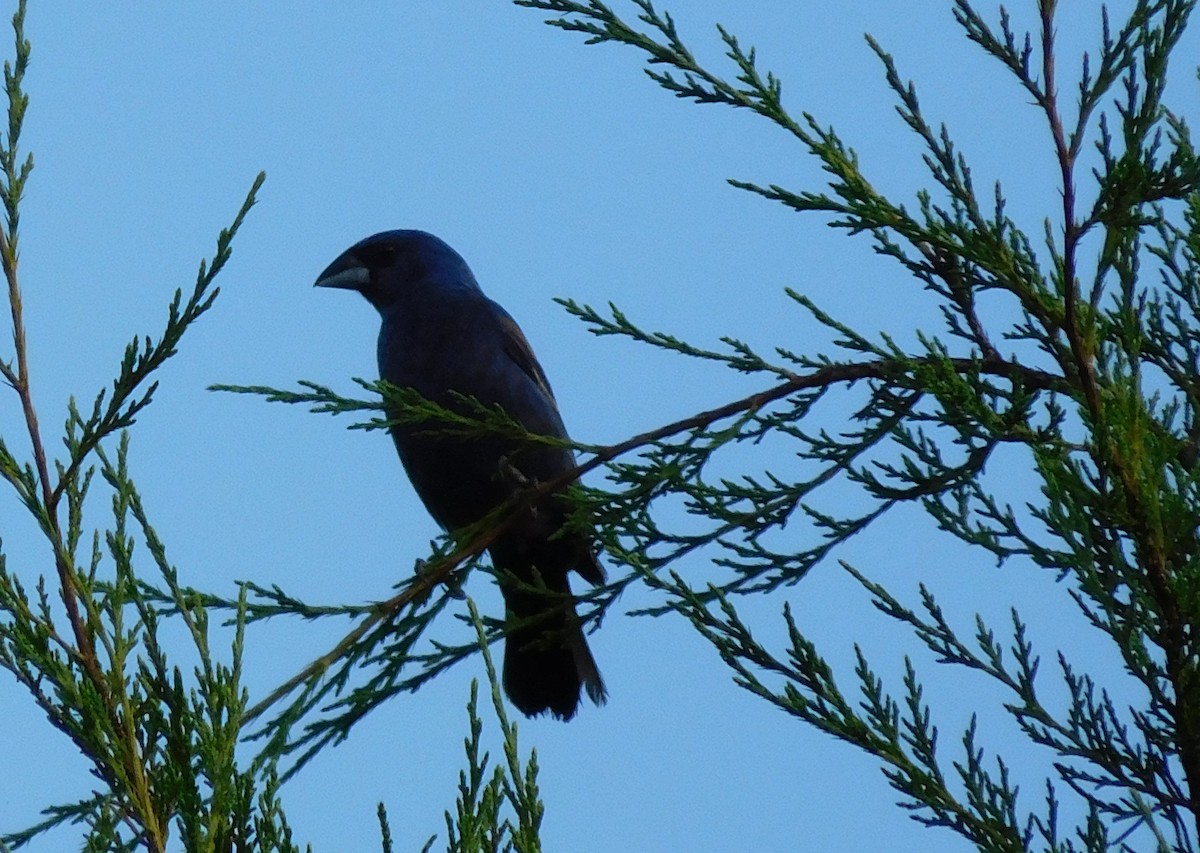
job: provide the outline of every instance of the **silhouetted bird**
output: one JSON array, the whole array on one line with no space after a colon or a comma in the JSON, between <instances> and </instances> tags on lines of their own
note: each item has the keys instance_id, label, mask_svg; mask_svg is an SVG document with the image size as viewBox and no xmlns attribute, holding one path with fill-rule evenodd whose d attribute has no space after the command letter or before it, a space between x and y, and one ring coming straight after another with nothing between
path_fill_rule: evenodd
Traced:
<instances>
[{"instance_id":1,"label":"silhouetted bird","mask_svg":"<svg viewBox=\"0 0 1200 853\"><path fill-rule=\"evenodd\" d=\"M315 285L358 290L383 317L377 349L380 378L400 387L408 387L448 410L471 412L453 391L491 407L497 405L531 433L566 438L566 432L546 377L523 333L505 310L485 296L463 258L441 239L418 230L394 230L370 236L344 252L321 273ZM523 511L489 548L494 565L520 582L500 582L509 614L503 680L509 699L527 716L549 711L564 721L575 714L582 684L597 705L606 700L604 685L579 623L567 578L572 569L594 585L604 582L604 572L595 555L589 533L574 527L557 536L571 512L562 496L552 496ZM534 482L546 482L575 467L571 450L494 434L476 436L437 434L438 424L427 421L390 427L402 463L427 510L443 528L455 532L479 520Z\"/></svg>"}]
</instances>

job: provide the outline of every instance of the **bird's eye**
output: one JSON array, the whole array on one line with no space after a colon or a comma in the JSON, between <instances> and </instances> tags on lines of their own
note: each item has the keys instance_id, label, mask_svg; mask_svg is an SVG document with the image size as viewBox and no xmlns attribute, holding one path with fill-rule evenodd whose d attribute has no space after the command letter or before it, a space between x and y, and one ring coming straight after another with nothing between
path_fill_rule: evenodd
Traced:
<instances>
[{"instance_id":1,"label":"bird's eye","mask_svg":"<svg viewBox=\"0 0 1200 853\"><path fill-rule=\"evenodd\" d=\"M391 265L396 255L396 247L386 244L362 246L357 253L362 262L370 268L375 269L385 268Z\"/></svg>"}]
</instances>

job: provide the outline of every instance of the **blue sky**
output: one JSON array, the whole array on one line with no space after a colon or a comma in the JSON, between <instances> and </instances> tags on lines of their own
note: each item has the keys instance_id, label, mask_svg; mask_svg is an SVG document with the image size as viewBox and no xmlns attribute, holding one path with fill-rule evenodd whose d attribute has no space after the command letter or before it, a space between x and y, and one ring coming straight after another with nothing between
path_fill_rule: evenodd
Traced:
<instances>
[{"instance_id":1,"label":"blue sky","mask_svg":"<svg viewBox=\"0 0 1200 853\"><path fill-rule=\"evenodd\" d=\"M363 300L310 287L317 273L350 243L379 230L411 226L436 232L466 256L485 290L521 323L548 372L570 431L582 442L608 443L755 390L757 381L589 333L551 298L618 304L634 321L710 346L723 334L815 354L829 338L782 293L789 286L868 333L889 330L902 344L937 326L936 302L869 246L725 184L732 177L802 189L820 187L821 171L785 133L746 113L682 103L651 84L633 50L589 47L505 1L406 3L32 5L26 27L33 46L25 146L37 159L24 207L22 271L35 389L45 429L61 424L70 394L88 402L112 377L126 341L161 329L172 290L187 286L260 169L269 176L220 280L222 295L164 371L157 400L133 429L131 463L151 515L185 583L232 594L238 579L274 584L315 603L383 599L438 533L409 488L386 435L344 430L349 422L204 390L212 383L291 385L304 378L352 392L351 376L374 377L375 314ZM902 812L874 763L738 690L713 652L681 620L612 617L591 641L612 698L566 725L548 719L521 723L522 745L537 747L546 808L546 850L961 850L957 837L920 828ZM786 106L836 127L880 189L906 202L926 183L916 142L905 132L863 33L870 31L918 86L929 119L947 122L983 187L1003 178L1013 216L1036 238L1058 199L1049 141L1025 94L956 30L948 3L738 3L682 0L667 5L695 50L726 76L714 22L757 47L761 64L783 78ZM282 794L296 837L322 851L376 848L375 802L388 806L398 850L418 849L454 801L469 681L483 670L475 660L370 715L346 743L319 756ZM930 521L907 514L852 545L843 556L909 595L925 579L968 626L975 611L1000 621L1015 602L1032 622L1053 622L1041 638L1089 654L1064 590L1026 566L997 567L938 535ZM780 638L783 601L841 665L859 641L897 686L905 651L930 670L929 659L873 612L848 577L831 564L769 601L746 605L766 637ZM0 778L0 829L27 825L41 806L89 792L84 765L10 681L0 680L9 761L37 768L20 780ZM249 686L260 695L324 650L349 627L276 622L252 630L246 655ZM931 670L928 685L949 750L974 709L996 698L989 686ZM12 569L36 574L49 564L16 500L0 498L0 526ZM1098 11L1063 19L1064 70L1099 31ZM1033 799L1045 757L1031 754L1023 767ZM470 591L495 612L499 598L479 578ZM994 718L989 744L1012 741L1012 727ZM18 427L11 401L0 413L5 438ZM73 836L61 832L37 850L71 847ZM1195 116L1195 81L1176 107ZM621 601L627 610L648 602L635 591ZM678 569L704 576L703 556ZM1013 12L1026 25L1031 2Z\"/></svg>"}]
</instances>

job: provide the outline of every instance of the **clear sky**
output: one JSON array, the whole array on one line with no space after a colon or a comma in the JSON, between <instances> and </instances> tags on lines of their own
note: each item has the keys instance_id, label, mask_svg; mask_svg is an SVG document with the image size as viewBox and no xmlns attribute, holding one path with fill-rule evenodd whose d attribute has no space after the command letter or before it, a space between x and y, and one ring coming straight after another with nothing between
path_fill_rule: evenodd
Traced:
<instances>
[{"instance_id":1,"label":"clear sky","mask_svg":"<svg viewBox=\"0 0 1200 853\"><path fill-rule=\"evenodd\" d=\"M868 333L889 330L902 344L937 326L936 302L869 246L725 184L728 177L818 189L822 173L790 137L748 113L682 103L652 85L633 50L591 47L507 2L219 3L31 4L26 30L33 43L25 146L37 159L24 206L22 270L35 390L46 430L62 423L70 394L88 402L111 379L130 336L160 331L172 290L188 286L260 169L269 177L220 280L222 295L162 374L158 398L133 431L131 463L151 515L185 583L234 595L236 579L277 585L310 602L359 602L387 597L438 532L411 491L385 434L345 430L350 422L205 390L212 383L291 385L304 378L352 392L351 376L374 378L375 312L353 294L312 290L314 276L345 247L377 230L415 226L441 235L468 259L484 289L521 323L552 381L568 427L581 442L608 443L753 391L758 381L585 332L551 297L618 305L639 323L712 346L722 334L815 355L829 338L782 293L789 286ZM587 707L568 725L545 719L521 723L522 745L539 750L547 851L964 850L958 837L920 828L900 809L874 762L792 720L736 687L713 651L681 621L613 615L591 642L611 692L607 708ZM728 77L713 23L722 22L783 79L786 105L836 127L880 189L907 203L928 180L862 33L871 32L917 84L930 119L946 122L974 166L979 187L1003 178L1012 213L1036 240L1058 200L1048 138L1025 94L959 33L948 1L911 3L677 0L667 5L693 48ZM418 850L455 799L469 681L483 671L476 659L370 715L344 744L319 756L282 793L297 838L320 851L378 849L375 803L388 806L398 850ZM841 555L913 599L917 578L928 580L967 631L976 610L1001 623L1013 602L1053 625L1042 638L1087 654L1063 589L1027 566L996 567L939 536L932 523L912 513L890 519ZM988 685L942 671L867 605L863 593L833 564L746 612L778 640L784 600L842 666L860 641L896 687L905 651L929 672L929 699L945 704L938 721L950 752L974 708L997 699ZM88 794L84 764L9 679L0 678L5 733L0 766L32 768L0 774L0 830L28 825L39 807ZM246 654L249 686L259 696L331 645L349 626L275 622L251 630ZM11 495L0 498L0 529L12 568L27 575L50 568L29 520ZM1062 27L1065 57L1100 31L1097 3ZM1044 756L1029 756L1025 797L1038 801ZM470 591L497 613L500 601L479 577ZM18 426L12 395L0 414L6 439ZM988 745L1010 742L1013 727L996 718ZM75 836L60 832L36 850L71 849ZM704 578L708 562L700 554L677 569ZM628 610L651 601L636 590L620 602ZM1195 85L1177 107L1196 115ZM1022 0L1013 11L1022 24L1035 4Z\"/></svg>"}]
</instances>

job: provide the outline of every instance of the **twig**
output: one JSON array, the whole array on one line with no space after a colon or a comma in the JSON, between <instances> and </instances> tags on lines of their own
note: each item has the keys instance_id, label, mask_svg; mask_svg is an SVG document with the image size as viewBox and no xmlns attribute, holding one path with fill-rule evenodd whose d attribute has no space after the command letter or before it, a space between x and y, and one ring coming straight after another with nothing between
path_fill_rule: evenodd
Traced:
<instances>
[{"instance_id":1,"label":"twig","mask_svg":"<svg viewBox=\"0 0 1200 853\"><path fill-rule=\"evenodd\" d=\"M424 570L400 593L376 605L365 619L327 652L311 662L247 711L245 720L250 721L262 715L267 709L301 685L324 672L379 623L394 616L401 608L419 599L447 580L453 571L488 548L498 536L511 526L522 511L548 495L555 493L602 465L637 448L688 430L703 428L715 422L742 412L755 410L795 392L834 384L893 377L906 371L905 364L888 359L869 362L829 365L805 375L796 374L793 378L768 389L634 436L619 443L599 448L591 458L554 478L525 490L493 514L494 523L488 525L470 540ZM1031 387L1047 390L1067 390L1061 377L1008 361L953 358L946 360L956 369L1007 377ZM934 359L912 359L913 364L933 364Z\"/></svg>"}]
</instances>

